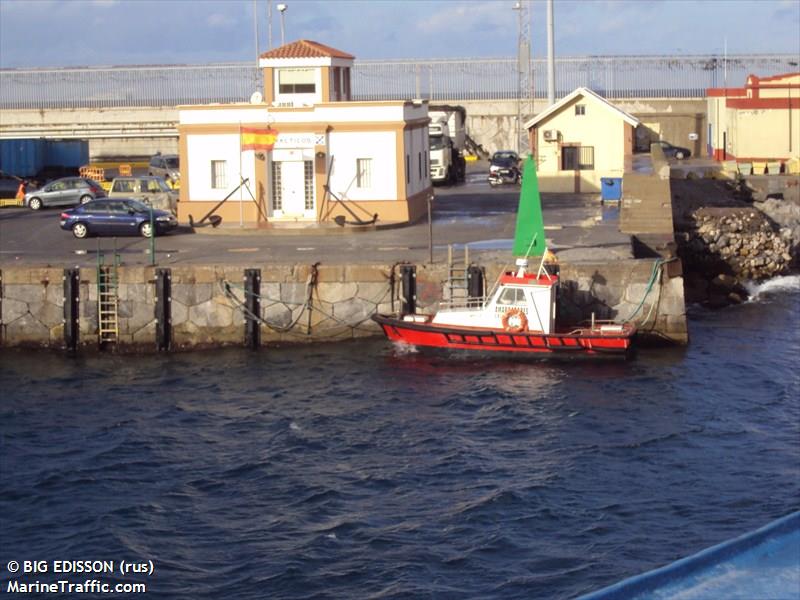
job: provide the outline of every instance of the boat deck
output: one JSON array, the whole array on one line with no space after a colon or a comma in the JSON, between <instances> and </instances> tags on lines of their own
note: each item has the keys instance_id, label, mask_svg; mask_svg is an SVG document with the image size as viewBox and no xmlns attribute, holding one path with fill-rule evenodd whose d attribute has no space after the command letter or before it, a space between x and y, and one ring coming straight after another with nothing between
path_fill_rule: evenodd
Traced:
<instances>
[{"instance_id":1,"label":"boat deck","mask_svg":"<svg viewBox=\"0 0 800 600\"><path fill-rule=\"evenodd\" d=\"M800 510L755 531L705 550L666 566L628 579L582 597L577 600L663 600L679 598L683 600L786 600L800 598Z\"/></svg>"}]
</instances>

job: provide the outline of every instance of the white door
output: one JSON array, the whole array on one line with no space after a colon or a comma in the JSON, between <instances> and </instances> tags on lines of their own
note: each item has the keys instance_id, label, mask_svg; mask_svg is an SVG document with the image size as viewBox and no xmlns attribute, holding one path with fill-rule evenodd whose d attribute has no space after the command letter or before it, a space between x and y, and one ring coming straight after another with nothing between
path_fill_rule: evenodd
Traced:
<instances>
[{"instance_id":1,"label":"white door","mask_svg":"<svg viewBox=\"0 0 800 600\"><path fill-rule=\"evenodd\" d=\"M307 219L315 217L315 209L313 193L313 171L310 167L313 161L295 160L285 160L273 162L273 193L272 212L274 217L281 218Z\"/></svg>"}]
</instances>

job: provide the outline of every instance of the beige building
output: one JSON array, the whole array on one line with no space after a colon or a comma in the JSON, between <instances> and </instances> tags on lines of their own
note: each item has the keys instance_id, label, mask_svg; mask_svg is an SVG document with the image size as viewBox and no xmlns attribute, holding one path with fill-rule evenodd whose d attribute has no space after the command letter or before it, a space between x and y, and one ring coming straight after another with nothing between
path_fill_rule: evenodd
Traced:
<instances>
[{"instance_id":1,"label":"beige building","mask_svg":"<svg viewBox=\"0 0 800 600\"><path fill-rule=\"evenodd\" d=\"M179 144L181 160L181 195L178 207L179 221L198 220L215 207L225 223L250 224L309 222L333 222L354 224L417 221L427 212L427 200L432 194L429 159L427 101L351 102L351 72L353 56L310 40L299 40L261 55L264 89L253 94L250 103L179 107Z\"/></svg>"},{"instance_id":2,"label":"beige building","mask_svg":"<svg viewBox=\"0 0 800 600\"><path fill-rule=\"evenodd\" d=\"M774 161L785 162L793 158L800 158L800 73L791 73L772 77L748 76L745 88L713 88L708 90L707 99L708 106L707 111L709 155L718 160L733 160L751 162L761 161L766 162Z\"/></svg>"},{"instance_id":3,"label":"beige building","mask_svg":"<svg viewBox=\"0 0 800 600\"><path fill-rule=\"evenodd\" d=\"M537 162L540 190L547 192L598 192L601 188L601 177L621 178L633 153L634 130L639 123L638 119L621 110L591 90L580 87L524 124L529 133L529 145Z\"/></svg>"}]
</instances>

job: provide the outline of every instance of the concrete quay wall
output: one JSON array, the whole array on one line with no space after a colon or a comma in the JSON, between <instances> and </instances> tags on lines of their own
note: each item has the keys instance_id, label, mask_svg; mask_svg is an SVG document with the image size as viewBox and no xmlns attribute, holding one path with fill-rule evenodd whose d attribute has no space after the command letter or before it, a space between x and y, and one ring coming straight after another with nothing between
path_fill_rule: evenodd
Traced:
<instances>
[{"instance_id":1,"label":"concrete quay wall","mask_svg":"<svg viewBox=\"0 0 800 600\"><path fill-rule=\"evenodd\" d=\"M260 335L262 344L333 341L380 334L379 328L369 319L373 313L398 310L401 286L399 265L338 266L334 265L261 265L251 265L260 271ZM632 319L644 332L682 344L688 341L682 278L653 258L610 262L562 264L559 316L572 322L595 318ZM170 268L170 348L175 350L245 344L245 268L229 266L175 266ZM57 349L65 347L64 268L0 267L0 347L41 347ZM118 347L122 350L154 350L157 342L155 267L120 267L118 273ZM79 273L78 347L98 347L98 325L97 270L84 268ZM416 270L418 312L433 312L446 293L447 265L417 265ZM506 265L485 264L487 290Z\"/></svg>"}]
</instances>

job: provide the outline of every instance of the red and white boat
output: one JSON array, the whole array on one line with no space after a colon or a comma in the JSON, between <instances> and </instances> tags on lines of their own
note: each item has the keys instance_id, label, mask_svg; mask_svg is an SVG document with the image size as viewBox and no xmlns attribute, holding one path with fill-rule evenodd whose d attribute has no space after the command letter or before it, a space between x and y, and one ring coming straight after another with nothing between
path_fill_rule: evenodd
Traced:
<instances>
[{"instance_id":1,"label":"red and white boat","mask_svg":"<svg viewBox=\"0 0 800 600\"><path fill-rule=\"evenodd\" d=\"M628 323L593 322L586 325L560 330L556 324L556 305L558 276L548 274L541 266L538 274L528 273L526 259L517 259L518 270L501 275L494 293L485 299L467 299L461 306L448 304L433 315L417 314L373 315L373 320L380 324L387 337L394 342L416 346L500 353L548 355L613 355L625 357L631 353L636 327Z\"/></svg>"},{"instance_id":2,"label":"red and white boat","mask_svg":"<svg viewBox=\"0 0 800 600\"><path fill-rule=\"evenodd\" d=\"M629 323L592 322L585 326L559 328L556 319L558 277L549 273L544 265L547 252L535 163L529 154L524 166L523 184L521 189L513 251L518 270L501 275L492 293L485 298L469 298L459 306L451 302L433 315L419 314L372 315L390 340L408 345L499 353L542 355L609 355L626 356L631 352L636 327ZM528 259L532 256L541 258L537 274L528 273Z\"/></svg>"}]
</instances>

